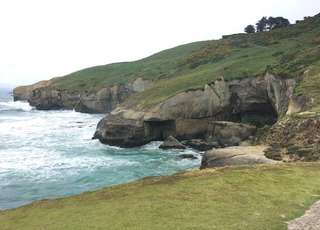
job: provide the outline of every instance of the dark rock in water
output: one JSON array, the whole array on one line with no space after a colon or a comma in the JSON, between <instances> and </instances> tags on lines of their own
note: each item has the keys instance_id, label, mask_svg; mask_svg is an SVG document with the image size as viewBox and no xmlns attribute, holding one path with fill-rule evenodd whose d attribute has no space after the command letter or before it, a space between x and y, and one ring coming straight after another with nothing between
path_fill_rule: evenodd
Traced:
<instances>
[{"instance_id":1,"label":"dark rock in water","mask_svg":"<svg viewBox=\"0 0 320 230\"><path fill-rule=\"evenodd\" d=\"M201 151L206 151L211 149L214 148L220 147L218 143L216 142L207 142L206 140L200 139L192 139L190 140L185 140L181 142L183 144L194 149Z\"/></svg>"},{"instance_id":2,"label":"dark rock in water","mask_svg":"<svg viewBox=\"0 0 320 230\"><path fill-rule=\"evenodd\" d=\"M186 147L182 144L175 138L173 136L169 136L159 147L159 148L164 149L185 149Z\"/></svg>"},{"instance_id":3,"label":"dark rock in water","mask_svg":"<svg viewBox=\"0 0 320 230\"><path fill-rule=\"evenodd\" d=\"M143 126L138 122L134 120L130 119L121 119L121 117L116 116L109 114L103 119L98 123L96 132L95 133L93 139L99 139L102 143L110 145L122 147L127 148L131 147L140 146L146 144L151 140L145 138L145 131Z\"/></svg>"},{"instance_id":4,"label":"dark rock in water","mask_svg":"<svg viewBox=\"0 0 320 230\"><path fill-rule=\"evenodd\" d=\"M192 154L182 154L178 156L179 158L186 159L197 159L199 158Z\"/></svg>"},{"instance_id":5,"label":"dark rock in water","mask_svg":"<svg viewBox=\"0 0 320 230\"><path fill-rule=\"evenodd\" d=\"M237 147L232 147L217 149L212 150L205 153L202 159L201 165L201 169L217 167L220 167L236 165L245 165L266 164L270 164L277 163L277 161L272 160L265 157L264 152L268 147L266 146L249 146L245 147L235 146Z\"/></svg>"}]
</instances>

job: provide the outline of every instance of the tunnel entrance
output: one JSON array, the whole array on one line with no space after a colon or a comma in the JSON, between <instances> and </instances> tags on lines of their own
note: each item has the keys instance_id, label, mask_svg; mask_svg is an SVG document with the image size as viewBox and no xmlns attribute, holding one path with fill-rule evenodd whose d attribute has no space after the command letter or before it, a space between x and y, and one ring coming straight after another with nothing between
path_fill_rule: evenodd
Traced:
<instances>
[{"instance_id":1,"label":"tunnel entrance","mask_svg":"<svg viewBox=\"0 0 320 230\"><path fill-rule=\"evenodd\" d=\"M251 104L250 107L245 110L240 112L238 115L239 122L249 124L255 125L256 127L260 128L266 125L270 126L277 122L278 116L276 111L272 105L271 103L263 103L259 104Z\"/></svg>"},{"instance_id":2,"label":"tunnel entrance","mask_svg":"<svg viewBox=\"0 0 320 230\"><path fill-rule=\"evenodd\" d=\"M149 137L153 140L158 140L162 141L164 140L171 135L174 136L175 134L176 129L176 125L174 120L166 120L164 121L145 121L145 131L147 136Z\"/></svg>"},{"instance_id":3,"label":"tunnel entrance","mask_svg":"<svg viewBox=\"0 0 320 230\"><path fill-rule=\"evenodd\" d=\"M240 95L237 93L231 93L231 117L232 121L254 125L259 128L266 126L264 125L270 126L277 122L278 118L278 114L277 111L273 105L273 103L268 96L266 91L265 94L259 93L255 91L251 93L246 93L249 95Z\"/></svg>"}]
</instances>

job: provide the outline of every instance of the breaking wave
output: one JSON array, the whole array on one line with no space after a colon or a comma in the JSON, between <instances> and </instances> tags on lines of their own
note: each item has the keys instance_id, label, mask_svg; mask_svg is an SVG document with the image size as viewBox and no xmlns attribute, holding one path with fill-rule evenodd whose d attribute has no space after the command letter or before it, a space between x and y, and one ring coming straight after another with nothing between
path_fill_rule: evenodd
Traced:
<instances>
[{"instance_id":1,"label":"breaking wave","mask_svg":"<svg viewBox=\"0 0 320 230\"><path fill-rule=\"evenodd\" d=\"M34 108L30 106L29 103L25 102L17 101L9 101L7 102L0 102L0 111L15 111L28 112L32 110Z\"/></svg>"},{"instance_id":2,"label":"breaking wave","mask_svg":"<svg viewBox=\"0 0 320 230\"><path fill-rule=\"evenodd\" d=\"M200 160L180 159L179 154L192 150L172 151L165 151L158 148L161 142L154 142L138 148L127 149L103 145L99 141L91 139L98 122L103 116L99 115L78 113L74 111L42 111L34 110L29 104L24 102L2 101L0 107L0 209L14 208L40 199L53 198L76 194L86 191L117 184L124 183L148 176L166 175L196 167L200 164Z\"/></svg>"}]
</instances>

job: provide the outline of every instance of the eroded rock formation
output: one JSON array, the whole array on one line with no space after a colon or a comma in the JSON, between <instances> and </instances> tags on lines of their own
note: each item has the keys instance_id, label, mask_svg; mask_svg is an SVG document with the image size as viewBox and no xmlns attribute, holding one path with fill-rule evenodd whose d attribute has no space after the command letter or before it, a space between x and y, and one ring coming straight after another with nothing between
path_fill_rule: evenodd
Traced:
<instances>
[{"instance_id":1,"label":"eroded rock formation","mask_svg":"<svg viewBox=\"0 0 320 230\"><path fill-rule=\"evenodd\" d=\"M149 142L153 140L163 140L171 135L180 140L191 139L208 139L212 133L212 127L219 125L214 121L229 121L241 123L247 123L259 126L275 123L278 117L282 116L287 112L289 103L293 96L293 91L295 84L294 80L281 78L267 73L264 77L250 78L226 82L222 77L211 84L205 85L203 89L191 90L180 93L159 104L147 109L142 110L138 110L131 106L119 106L103 119L98 125L97 130L94 136L104 143L125 147L138 146ZM219 137L220 141L224 139L220 145L225 146L236 145L253 134L253 128L245 135L241 133L245 126L240 127L242 128L237 128L237 137L231 137L231 143L227 143L231 136ZM241 126L240 124L230 126L234 131L236 126ZM245 138L239 138L239 136L245 136ZM227 125L223 131L226 132Z\"/></svg>"},{"instance_id":2,"label":"eroded rock formation","mask_svg":"<svg viewBox=\"0 0 320 230\"><path fill-rule=\"evenodd\" d=\"M43 88L46 87L51 84L51 81L41 81L37 83L29 86L24 86L16 87L13 91L14 100L17 101L28 101L32 94L33 90L35 90L39 88Z\"/></svg>"},{"instance_id":3,"label":"eroded rock formation","mask_svg":"<svg viewBox=\"0 0 320 230\"><path fill-rule=\"evenodd\" d=\"M14 100L26 100L33 106L40 110L65 109L75 109L76 111L88 113L106 113L111 111L114 109L127 98L131 95L137 92L140 92L148 88L152 85L151 81L139 78L134 81L127 84L122 84L111 86L106 86L91 92L86 91L72 90L74 91L61 89L54 85L54 79L49 81L43 81L30 86L17 87L13 92L14 96Z\"/></svg>"},{"instance_id":4,"label":"eroded rock formation","mask_svg":"<svg viewBox=\"0 0 320 230\"><path fill-rule=\"evenodd\" d=\"M201 169L216 167L232 166L236 165L271 164L277 163L277 161L272 160L265 157L265 151L267 148L267 146L249 146L245 147L241 146L235 146L237 147L232 147L216 149L210 150L205 153L202 159L201 165Z\"/></svg>"}]
</instances>

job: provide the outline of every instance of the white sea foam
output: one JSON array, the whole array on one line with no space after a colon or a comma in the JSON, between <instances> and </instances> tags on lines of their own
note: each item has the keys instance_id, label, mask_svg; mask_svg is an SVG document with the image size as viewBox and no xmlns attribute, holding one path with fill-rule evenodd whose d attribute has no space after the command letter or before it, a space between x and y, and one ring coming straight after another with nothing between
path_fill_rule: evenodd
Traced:
<instances>
[{"instance_id":1,"label":"white sea foam","mask_svg":"<svg viewBox=\"0 0 320 230\"><path fill-rule=\"evenodd\" d=\"M199 160L181 159L176 157L183 152L188 152L193 150L165 151L158 148L162 142L153 142L139 148L126 149L104 145L96 140L91 140L97 124L103 115L84 114L73 111L43 111L33 110L26 102L0 102L0 205L0 209L16 207L23 204L29 203L34 200L75 194L97 188L130 181L147 176L168 174L198 166Z\"/></svg>"},{"instance_id":2,"label":"white sea foam","mask_svg":"<svg viewBox=\"0 0 320 230\"><path fill-rule=\"evenodd\" d=\"M124 159L116 160L109 156L93 155L94 156L86 155L67 155L57 151L47 150L39 148L26 147L16 150L9 150L1 152L0 163L0 176L9 173L22 176L26 175L33 180L46 179L53 179L62 178L80 173L93 171L100 167L113 167L134 165L135 163Z\"/></svg>"},{"instance_id":3,"label":"white sea foam","mask_svg":"<svg viewBox=\"0 0 320 230\"><path fill-rule=\"evenodd\" d=\"M32 110L34 108L30 106L29 103L20 101L9 101L7 102L0 102L0 111L25 111L27 112Z\"/></svg>"},{"instance_id":4,"label":"white sea foam","mask_svg":"<svg viewBox=\"0 0 320 230\"><path fill-rule=\"evenodd\" d=\"M155 141L151 142L143 146L142 145L142 149L151 150L159 149L159 146L164 142L160 141Z\"/></svg>"}]
</instances>

